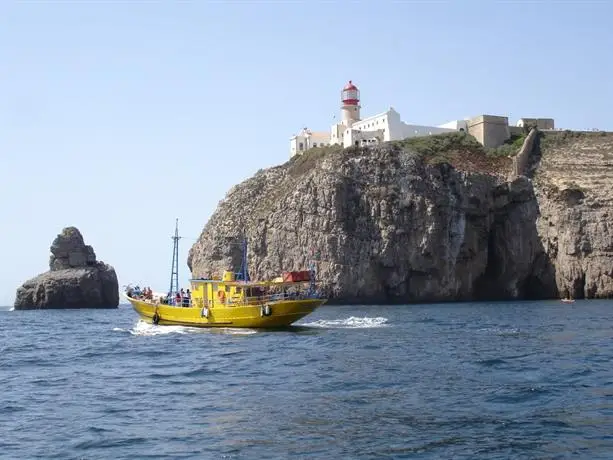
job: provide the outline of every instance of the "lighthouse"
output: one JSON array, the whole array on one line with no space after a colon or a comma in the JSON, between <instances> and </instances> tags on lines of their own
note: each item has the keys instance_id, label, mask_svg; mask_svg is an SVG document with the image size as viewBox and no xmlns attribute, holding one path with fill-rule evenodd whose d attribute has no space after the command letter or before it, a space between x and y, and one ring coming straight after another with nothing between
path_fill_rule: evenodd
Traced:
<instances>
[{"instance_id":1,"label":"lighthouse","mask_svg":"<svg viewBox=\"0 0 613 460\"><path fill-rule=\"evenodd\" d=\"M356 122L360 120L360 95L359 90L350 80L344 87L341 92L341 100L342 124L347 127L351 127Z\"/></svg>"}]
</instances>

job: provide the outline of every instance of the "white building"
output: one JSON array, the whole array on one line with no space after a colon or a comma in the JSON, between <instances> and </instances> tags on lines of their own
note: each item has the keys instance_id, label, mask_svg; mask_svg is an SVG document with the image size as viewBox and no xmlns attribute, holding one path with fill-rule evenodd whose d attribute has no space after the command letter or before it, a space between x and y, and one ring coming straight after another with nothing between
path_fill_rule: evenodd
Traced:
<instances>
[{"instance_id":1,"label":"white building","mask_svg":"<svg viewBox=\"0 0 613 460\"><path fill-rule=\"evenodd\" d=\"M310 148L329 145L342 145L346 147L354 145L371 145L386 141L399 140L411 137L431 135L462 130L467 131L467 122L463 120L453 121L444 125L436 126L411 125L401 121L400 114L390 107L386 112L363 119L360 118L360 95L359 90L350 80L341 93L341 122L332 126L330 133L322 132L312 132L305 127L301 132L290 139L290 156L301 153Z\"/></svg>"},{"instance_id":2,"label":"white building","mask_svg":"<svg viewBox=\"0 0 613 460\"><path fill-rule=\"evenodd\" d=\"M291 156L295 155L296 153L300 153L311 148L330 145L330 134L326 132L314 132L305 127L301 130L299 134L292 137L290 142Z\"/></svg>"}]
</instances>

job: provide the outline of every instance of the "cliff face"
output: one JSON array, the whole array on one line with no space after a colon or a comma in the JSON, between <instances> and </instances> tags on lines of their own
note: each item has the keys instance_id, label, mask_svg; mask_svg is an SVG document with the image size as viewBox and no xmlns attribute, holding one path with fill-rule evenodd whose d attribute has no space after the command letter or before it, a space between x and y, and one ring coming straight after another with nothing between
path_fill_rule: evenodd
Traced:
<instances>
[{"instance_id":1,"label":"cliff face","mask_svg":"<svg viewBox=\"0 0 613 460\"><path fill-rule=\"evenodd\" d=\"M50 249L51 254L49 264L50 270L27 281L17 290L14 306L15 310L61 308L117 308L119 301L118 281L114 268L96 259L95 253L92 247L85 244L82 235L76 227L67 227L54 240Z\"/></svg>"},{"instance_id":2,"label":"cliff face","mask_svg":"<svg viewBox=\"0 0 613 460\"><path fill-rule=\"evenodd\" d=\"M227 268L237 269L240 261L239 243L243 229L249 243L251 275L256 278L271 277L282 271L304 268L313 261L319 277L336 302L384 303L481 299L548 298L570 294L576 297L613 296L612 273L613 256L611 234L607 225L613 191L606 174L611 137L568 137L555 133L533 137L521 160L486 156L479 144L457 134L410 140L369 149L315 150L278 167L265 170L230 190L207 224L198 242L191 248L187 262L195 277L217 275ZM562 185L565 180L558 169L569 171L581 189ZM580 169L568 166L570 160L585 166Z\"/></svg>"},{"instance_id":3,"label":"cliff face","mask_svg":"<svg viewBox=\"0 0 613 460\"><path fill-rule=\"evenodd\" d=\"M545 135L542 140L540 158L535 158L536 167L534 182L541 213L536 225L542 242L555 270L556 283L561 295L579 298L613 297L613 133L580 133L565 132Z\"/></svg>"}]
</instances>

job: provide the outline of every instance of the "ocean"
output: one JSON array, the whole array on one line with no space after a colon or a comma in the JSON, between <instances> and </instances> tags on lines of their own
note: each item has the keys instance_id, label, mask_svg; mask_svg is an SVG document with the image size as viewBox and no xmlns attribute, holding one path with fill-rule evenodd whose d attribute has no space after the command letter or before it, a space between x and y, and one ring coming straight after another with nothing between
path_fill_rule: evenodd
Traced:
<instances>
[{"instance_id":1,"label":"ocean","mask_svg":"<svg viewBox=\"0 0 613 460\"><path fill-rule=\"evenodd\" d=\"M474 303L398 306L325 306L293 327L279 331L216 329L209 330L145 325L127 305L114 310L0 311L0 458L18 459L426 459L613 459L613 301L595 301L560 302Z\"/></svg>"}]
</instances>

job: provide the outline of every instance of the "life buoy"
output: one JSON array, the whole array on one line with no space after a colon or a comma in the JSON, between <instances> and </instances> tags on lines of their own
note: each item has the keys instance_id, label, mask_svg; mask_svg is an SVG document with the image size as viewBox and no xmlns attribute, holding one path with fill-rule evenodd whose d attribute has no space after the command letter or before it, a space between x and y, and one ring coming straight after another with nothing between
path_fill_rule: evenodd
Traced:
<instances>
[{"instance_id":1,"label":"life buoy","mask_svg":"<svg viewBox=\"0 0 613 460\"><path fill-rule=\"evenodd\" d=\"M219 290L217 294L218 294L218 299L223 303L225 303L225 292L223 290Z\"/></svg>"},{"instance_id":2,"label":"life buoy","mask_svg":"<svg viewBox=\"0 0 613 460\"><path fill-rule=\"evenodd\" d=\"M152 322L155 326L156 325L158 324L160 319L161 319L159 314L157 310L156 310L152 318Z\"/></svg>"},{"instance_id":3,"label":"life buoy","mask_svg":"<svg viewBox=\"0 0 613 460\"><path fill-rule=\"evenodd\" d=\"M272 314L272 310L270 306L271 305L266 304L261 306L261 316L266 317L270 316Z\"/></svg>"},{"instance_id":4,"label":"life buoy","mask_svg":"<svg viewBox=\"0 0 613 460\"><path fill-rule=\"evenodd\" d=\"M203 307L201 310L201 317L206 318L208 318L208 313L209 315L208 309L207 307Z\"/></svg>"}]
</instances>

